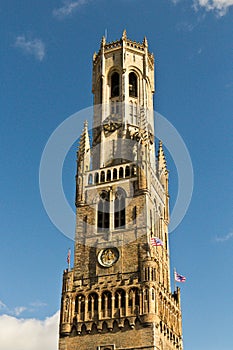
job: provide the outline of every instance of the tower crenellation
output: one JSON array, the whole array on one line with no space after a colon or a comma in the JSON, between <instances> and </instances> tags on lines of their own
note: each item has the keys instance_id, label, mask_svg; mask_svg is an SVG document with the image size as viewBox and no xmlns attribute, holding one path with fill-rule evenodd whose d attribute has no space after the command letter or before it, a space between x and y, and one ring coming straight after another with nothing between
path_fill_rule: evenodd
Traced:
<instances>
[{"instance_id":1,"label":"tower crenellation","mask_svg":"<svg viewBox=\"0 0 233 350\"><path fill-rule=\"evenodd\" d=\"M180 295L179 288L172 294L170 283L170 265L168 232L169 208L168 173L162 142L159 142L157 159L155 155L153 100L154 88L154 56L149 52L147 38L141 43L129 40L125 29L120 40L108 43L103 36L99 51L93 55L93 69L92 90L94 97L94 107L91 145L86 122L81 136L77 157L76 194L76 226L73 270L64 271L61 307L59 350L130 350L134 349L183 350L182 337ZM151 245L151 239L160 239L161 245Z\"/></svg>"}]
</instances>

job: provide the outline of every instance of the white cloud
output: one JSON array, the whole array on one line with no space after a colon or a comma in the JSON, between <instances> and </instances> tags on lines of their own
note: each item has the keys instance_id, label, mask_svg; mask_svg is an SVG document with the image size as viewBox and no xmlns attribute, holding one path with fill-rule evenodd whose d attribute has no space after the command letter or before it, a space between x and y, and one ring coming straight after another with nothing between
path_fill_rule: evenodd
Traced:
<instances>
[{"instance_id":1,"label":"white cloud","mask_svg":"<svg viewBox=\"0 0 233 350\"><path fill-rule=\"evenodd\" d=\"M0 310L7 309L7 307L0 299Z\"/></svg>"},{"instance_id":2,"label":"white cloud","mask_svg":"<svg viewBox=\"0 0 233 350\"><path fill-rule=\"evenodd\" d=\"M13 313L15 316L19 316L20 314L26 310L27 310L27 308L23 306L18 306L17 308L16 306L13 312Z\"/></svg>"},{"instance_id":3,"label":"white cloud","mask_svg":"<svg viewBox=\"0 0 233 350\"><path fill-rule=\"evenodd\" d=\"M218 16L222 16L225 15L230 7L233 6L233 0L194 0L194 7L196 10L201 7L208 11L212 11L216 12Z\"/></svg>"},{"instance_id":4,"label":"white cloud","mask_svg":"<svg viewBox=\"0 0 233 350\"><path fill-rule=\"evenodd\" d=\"M0 350L57 350L58 346L58 334L59 314L59 310L55 315L49 317L42 321L37 319L19 319L8 315L4 315L0 316Z\"/></svg>"},{"instance_id":5,"label":"white cloud","mask_svg":"<svg viewBox=\"0 0 233 350\"><path fill-rule=\"evenodd\" d=\"M31 301L30 306L37 308L43 307L48 305L47 304L38 300L34 302L32 302Z\"/></svg>"},{"instance_id":6,"label":"white cloud","mask_svg":"<svg viewBox=\"0 0 233 350\"><path fill-rule=\"evenodd\" d=\"M13 308L10 308L0 300L0 313L4 313L10 315L17 316L21 315L24 311L30 312L30 313L34 312L40 308L43 307L47 306L47 304L38 300L33 302L29 303L29 306L17 306Z\"/></svg>"},{"instance_id":7,"label":"white cloud","mask_svg":"<svg viewBox=\"0 0 233 350\"><path fill-rule=\"evenodd\" d=\"M54 17L61 19L70 15L75 11L76 11L78 7L85 4L91 0L78 0L74 1L70 0L63 0L63 6L62 6L59 8L53 10L53 13Z\"/></svg>"},{"instance_id":8,"label":"white cloud","mask_svg":"<svg viewBox=\"0 0 233 350\"><path fill-rule=\"evenodd\" d=\"M189 32L193 31L194 27L195 29L196 24L192 24L187 22L181 22L177 24L176 27L178 31L182 31Z\"/></svg>"},{"instance_id":9,"label":"white cloud","mask_svg":"<svg viewBox=\"0 0 233 350\"><path fill-rule=\"evenodd\" d=\"M214 239L218 242L225 242L233 238L233 232L230 233L225 236L221 237L217 237Z\"/></svg>"},{"instance_id":10,"label":"white cloud","mask_svg":"<svg viewBox=\"0 0 233 350\"><path fill-rule=\"evenodd\" d=\"M41 39L36 38L27 40L25 36L23 34L22 36L18 36L15 41L15 47L16 47L20 48L23 52L30 55L34 55L37 60L41 61L44 59L45 55L45 45L42 41Z\"/></svg>"}]
</instances>

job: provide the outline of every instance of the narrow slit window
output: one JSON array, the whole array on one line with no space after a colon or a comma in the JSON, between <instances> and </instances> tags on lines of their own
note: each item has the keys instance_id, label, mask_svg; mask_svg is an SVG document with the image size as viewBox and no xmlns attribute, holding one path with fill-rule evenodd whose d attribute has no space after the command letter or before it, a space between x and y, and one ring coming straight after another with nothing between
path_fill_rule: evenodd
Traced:
<instances>
[{"instance_id":1,"label":"narrow slit window","mask_svg":"<svg viewBox=\"0 0 233 350\"><path fill-rule=\"evenodd\" d=\"M111 76L111 98L116 97L120 96L119 95L119 74L116 72L114 72Z\"/></svg>"},{"instance_id":2,"label":"narrow slit window","mask_svg":"<svg viewBox=\"0 0 233 350\"><path fill-rule=\"evenodd\" d=\"M125 226L125 196L123 192L120 191L116 193L116 196L114 204L114 224L115 228L124 228Z\"/></svg>"},{"instance_id":3,"label":"narrow slit window","mask_svg":"<svg viewBox=\"0 0 233 350\"><path fill-rule=\"evenodd\" d=\"M109 203L109 193L108 193L104 191L104 192L101 193L100 198L98 205L98 216L97 220L98 230L100 232L109 229L110 212Z\"/></svg>"},{"instance_id":4,"label":"narrow slit window","mask_svg":"<svg viewBox=\"0 0 233 350\"><path fill-rule=\"evenodd\" d=\"M129 96L132 97L137 97L138 95L137 81L137 77L135 73L133 72L132 71L129 75Z\"/></svg>"}]
</instances>

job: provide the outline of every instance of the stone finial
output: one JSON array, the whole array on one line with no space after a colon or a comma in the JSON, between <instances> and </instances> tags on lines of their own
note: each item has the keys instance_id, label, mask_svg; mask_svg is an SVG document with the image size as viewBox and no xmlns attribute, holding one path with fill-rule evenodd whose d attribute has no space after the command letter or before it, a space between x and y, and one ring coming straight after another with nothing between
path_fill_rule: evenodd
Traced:
<instances>
[{"instance_id":1,"label":"stone finial","mask_svg":"<svg viewBox=\"0 0 233 350\"><path fill-rule=\"evenodd\" d=\"M94 51L93 58L93 60L94 62L97 56L97 53L95 52Z\"/></svg>"},{"instance_id":2,"label":"stone finial","mask_svg":"<svg viewBox=\"0 0 233 350\"><path fill-rule=\"evenodd\" d=\"M101 42L101 47L102 47L106 44L106 40L105 36L103 36Z\"/></svg>"},{"instance_id":3,"label":"stone finial","mask_svg":"<svg viewBox=\"0 0 233 350\"><path fill-rule=\"evenodd\" d=\"M147 47L148 47L148 42L146 37L145 35L143 42L144 46Z\"/></svg>"},{"instance_id":4,"label":"stone finial","mask_svg":"<svg viewBox=\"0 0 233 350\"><path fill-rule=\"evenodd\" d=\"M82 132L82 134L80 138L80 141L78 149L78 158L82 158L90 149L90 142L88 130L88 124L87 119L84 123L84 128Z\"/></svg>"},{"instance_id":5,"label":"stone finial","mask_svg":"<svg viewBox=\"0 0 233 350\"><path fill-rule=\"evenodd\" d=\"M126 40L127 38L127 33L125 28L122 35L122 40Z\"/></svg>"},{"instance_id":6,"label":"stone finial","mask_svg":"<svg viewBox=\"0 0 233 350\"><path fill-rule=\"evenodd\" d=\"M159 170L165 170L167 168L165 156L164 154L162 141L160 139L159 143L158 156L157 155L158 161L158 166Z\"/></svg>"}]
</instances>

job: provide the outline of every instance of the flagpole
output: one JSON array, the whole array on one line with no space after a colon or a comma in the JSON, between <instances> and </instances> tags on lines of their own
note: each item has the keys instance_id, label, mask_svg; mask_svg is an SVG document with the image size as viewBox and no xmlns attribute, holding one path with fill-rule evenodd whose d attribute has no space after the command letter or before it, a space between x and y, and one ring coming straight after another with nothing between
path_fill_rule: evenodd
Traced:
<instances>
[{"instance_id":1,"label":"flagpole","mask_svg":"<svg viewBox=\"0 0 233 350\"><path fill-rule=\"evenodd\" d=\"M68 267L68 271L70 271L70 260L71 254L71 250L69 247L67 258Z\"/></svg>"},{"instance_id":2,"label":"flagpole","mask_svg":"<svg viewBox=\"0 0 233 350\"><path fill-rule=\"evenodd\" d=\"M176 273L176 268L174 268L174 292L176 292L176 277L175 279Z\"/></svg>"}]
</instances>

